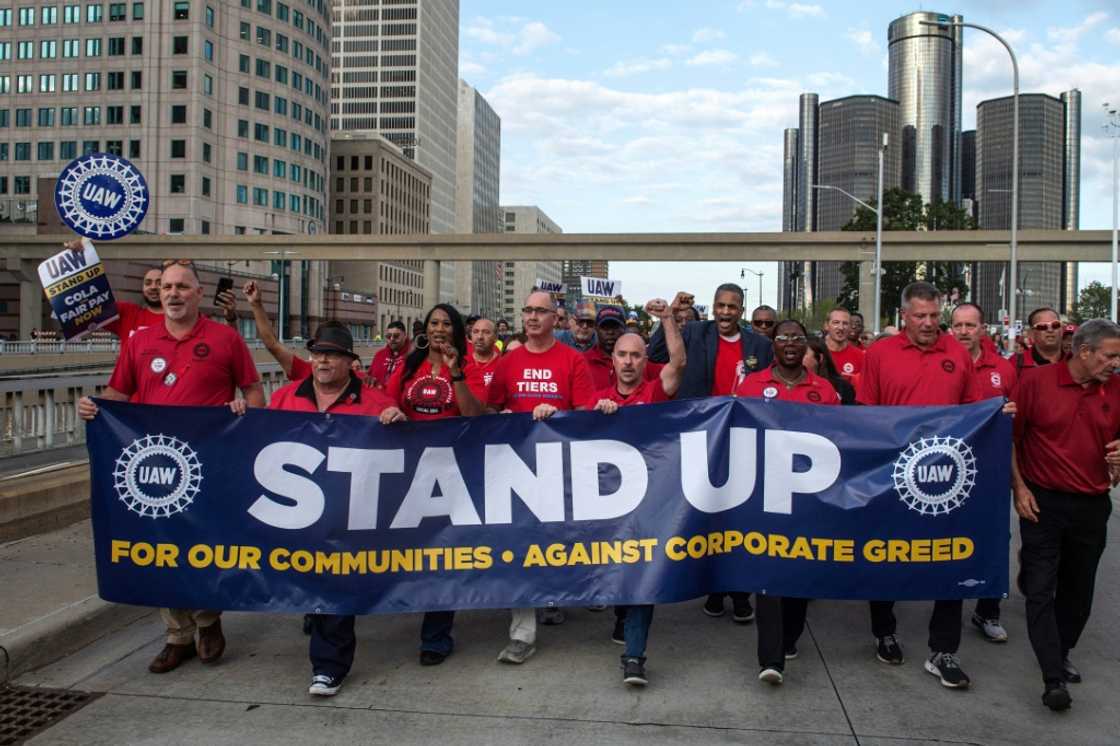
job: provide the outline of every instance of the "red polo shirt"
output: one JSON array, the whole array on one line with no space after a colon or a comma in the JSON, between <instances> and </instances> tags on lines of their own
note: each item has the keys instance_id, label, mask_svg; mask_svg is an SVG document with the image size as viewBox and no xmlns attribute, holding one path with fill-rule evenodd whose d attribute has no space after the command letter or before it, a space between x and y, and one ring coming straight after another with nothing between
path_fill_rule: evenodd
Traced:
<instances>
[{"instance_id":1,"label":"red polo shirt","mask_svg":"<svg viewBox=\"0 0 1120 746\"><path fill-rule=\"evenodd\" d=\"M162 326L164 318L163 313L157 313L133 303L125 301L117 301L119 318L104 328L118 336L124 343L137 331L154 326Z\"/></svg>"},{"instance_id":2,"label":"red polo shirt","mask_svg":"<svg viewBox=\"0 0 1120 746\"><path fill-rule=\"evenodd\" d=\"M587 364L581 352L554 340L551 347L544 352L531 352L526 344L505 354L495 369L487 395L487 404L500 411L507 409L513 412L531 412L539 404L550 404L560 410L584 409L593 407L595 390Z\"/></svg>"},{"instance_id":3,"label":"red polo shirt","mask_svg":"<svg viewBox=\"0 0 1120 746\"><path fill-rule=\"evenodd\" d=\"M474 356L473 351L468 351L469 361L464 371L467 378L466 383L476 397L482 402L486 402L489 386L502 355L495 347L494 354L487 363L480 363Z\"/></svg>"},{"instance_id":4,"label":"red polo shirt","mask_svg":"<svg viewBox=\"0 0 1120 746\"><path fill-rule=\"evenodd\" d=\"M613 387L616 379L612 357L606 354L599 346L595 345L583 353L584 358L587 362L591 373L593 384L597 391ZM652 381L658 379L664 364L655 363L647 360L643 376L644 381Z\"/></svg>"},{"instance_id":5,"label":"red polo shirt","mask_svg":"<svg viewBox=\"0 0 1120 746\"><path fill-rule=\"evenodd\" d=\"M854 376L858 376L862 371L864 364L865 352L856 345L849 342L843 351L829 351L837 370L845 380L851 382Z\"/></svg>"},{"instance_id":6,"label":"red polo shirt","mask_svg":"<svg viewBox=\"0 0 1120 746\"><path fill-rule=\"evenodd\" d=\"M982 399L998 397L1003 397L1014 400L1017 381L1017 376L1013 364L1002 357L992 348L982 345L980 357L973 361L973 381L976 393Z\"/></svg>"},{"instance_id":7,"label":"red polo shirt","mask_svg":"<svg viewBox=\"0 0 1120 746\"><path fill-rule=\"evenodd\" d=\"M300 381L309 377L312 373L312 368L310 363L305 360L294 354L287 378L291 381Z\"/></svg>"},{"instance_id":8,"label":"red polo shirt","mask_svg":"<svg viewBox=\"0 0 1120 746\"><path fill-rule=\"evenodd\" d=\"M350 381L346 390L328 407L327 412L335 414L378 416L384 408L395 404L380 390L363 386L359 378L351 372ZM278 389L272 394L269 404L270 409L287 411L318 412L318 405L314 390L314 382L309 376Z\"/></svg>"},{"instance_id":9,"label":"red polo shirt","mask_svg":"<svg viewBox=\"0 0 1120 746\"><path fill-rule=\"evenodd\" d=\"M805 378L792 388L775 376L772 367L750 374L740 383L735 392L735 396L745 398L755 398L776 399L793 402L828 405L840 405L840 398L832 385L825 379L807 370Z\"/></svg>"},{"instance_id":10,"label":"red polo shirt","mask_svg":"<svg viewBox=\"0 0 1120 746\"><path fill-rule=\"evenodd\" d=\"M131 397L138 403L189 406L219 406L233 400L237 389L259 382L256 366L244 342L236 331L230 327L201 316L186 337L175 339L163 323L137 331L123 350L109 383L110 387Z\"/></svg>"},{"instance_id":11,"label":"red polo shirt","mask_svg":"<svg viewBox=\"0 0 1120 746\"><path fill-rule=\"evenodd\" d=\"M865 353L864 368L860 378L858 401L866 405L944 406L975 402L981 399L974 389L972 361L968 352L949 333L942 333L930 348L923 349L912 343L906 332L878 341Z\"/></svg>"},{"instance_id":12,"label":"red polo shirt","mask_svg":"<svg viewBox=\"0 0 1120 746\"><path fill-rule=\"evenodd\" d=\"M1084 388L1073 380L1067 362L1037 367L1019 381L1016 400L1018 411L1013 421L1017 460L1022 476L1028 481L1052 490L1093 495L1109 492L1110 482L1105 457L1105 445L1115 439L1120 431L1120 377L1114 376L1105 384L1094 381Z\"/></svg>"},{"instance_id":13,"label":"red polo shirt","mask_svg":"<svg viewBox=\"0 0 1120 746\"><path fill-rule=\"evenodd\" d=\"M621 394L613 383L609 388L605 388L596 392L595 397L596 402L603 399L608 399L622 406L641 405L668 401L671 399L665 391L660 377L652 380L644 380L640 382L639 386L628 395Z\"/></svg>"},{"instance_id":14,"label":"red polo shirt","mask_svg":"<svg viewBox=\"0 0 1120 746\"><path fill-rule=\"evenodd\" d=\"M411 349L411 340L406 340L405 344L399 352L395 353L387 346L375 353L370 365L367 376L369 386L384 387L395 370L403 364L405 357Z\"/></svg>"}]
</instances>

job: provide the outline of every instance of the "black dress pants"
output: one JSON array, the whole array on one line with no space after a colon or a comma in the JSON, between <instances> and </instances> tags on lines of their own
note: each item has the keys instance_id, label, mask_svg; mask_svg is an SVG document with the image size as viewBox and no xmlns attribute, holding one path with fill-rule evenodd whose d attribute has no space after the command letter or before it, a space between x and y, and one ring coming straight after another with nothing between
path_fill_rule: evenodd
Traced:
<instances>
[{"instance_id":1,"label":"black dress pants","mask_svg":"<svg viewBox=\"0 0 1120 746\"><path fill-rule=\"evenodd\" d=\"M957 653L961 638L961 622L963 603L960 599L935 601L929 624L929 633L928 644L931 651L939 653ZM889 601L869 601L873 635L877 638L896 634L896 619L893 613L894 601Z\"/></svg>"},{"instance_id":2,"label":"black dress pants","mask_svg":"<svg viewBox=\"0 0 1120 746\"><path fill-rule=\"evenodd\" d=\"M1090 615L1092 605L1097 567L1106 544L1107 524L1113 506L1108 494L1088 495L1053 491L1028 483L1039 507L1038 523L1020 519L1021 538L1019 588L1025 597L1028 634L1045 680L1061 680L1063 676L1063 660L1076 645Z\"/></svg>"}]
</instances>

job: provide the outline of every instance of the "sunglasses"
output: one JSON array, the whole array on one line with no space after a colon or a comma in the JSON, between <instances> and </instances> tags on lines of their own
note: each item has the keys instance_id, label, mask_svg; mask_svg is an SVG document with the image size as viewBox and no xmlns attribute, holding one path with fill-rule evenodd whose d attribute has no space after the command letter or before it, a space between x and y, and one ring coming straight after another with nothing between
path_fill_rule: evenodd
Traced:
<instances>
[{"instance_id":1,"label":"sunglasses","mask_svg":"<svg viewBox=\"0 0 1120 746\"><path fill-rule=\"evenodd\" d=\"M1053 321L1053 322L1033 324L1032 329L1039 332L1050 331L1056 331L1062 328L1063 324L1059 321Z\"/></svg>"},{"instance_id":2,"label":"sunglasses","mask_svg":"<svg viewBox=\"0 0 1120 746\"><path fill-rule=\"evenodd\" d=\"M785 343L803 343L807 342L807 337L803 335L797 335L782 334L774 336L775 341Z\"/></svg>"},{"instance_id":3,"label":"sunglasses","mask_svg":"<svg viewBox=\"0 0 1120 746\"><path fill-rule=\"evenodd\" d=\"M776 322L772 320L752 320L751 323L753 326L764 327L768 328L774 326Z\"/></svg>"}]
</instances>

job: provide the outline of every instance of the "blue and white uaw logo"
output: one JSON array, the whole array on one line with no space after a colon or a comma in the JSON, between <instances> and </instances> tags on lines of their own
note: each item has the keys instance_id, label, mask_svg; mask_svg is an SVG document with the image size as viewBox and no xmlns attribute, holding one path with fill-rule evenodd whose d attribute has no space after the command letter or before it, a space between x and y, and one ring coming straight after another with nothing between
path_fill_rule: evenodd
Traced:
<instances>
[{"instance_id":1,"label":"blue and white uaw logo","mask_svg":"<svg viewBox=\"0 0 1120 746\"><path fill-rule=\"evenodd\" d=\"M149 203L148 187L140 171L131 163L122 157L101 153L91 153L74 160L65 167L57 180L55 192L56 208L62 220L77 233L92 239L113 240L123 237L136 229L145 217Z\"/></svg>"},{"instance_id":2,"label":"blue and white uaw logo","mask_svg":"<svg viewBox=\"0 0 1120 746\"><path fill-rule=\"evenodd\" d=\"M174 437L161 435L146 435L135 440L126 447L116 461L114 472L114 487L120 499L129 509L141 516L155 518L168 517L188 509L199 491L202 478L201 465L194 450L186 443Z\"/></svg>"},{"instance_id":3,"label":"blue and white uaw logo","mask_svg":"<svg viewBox=\"0 0 1120 746\"><path fill-rule=\"evenodd\" d=\"M975 458L971 449L963 440L952 437L929 437L911 443L895 462L892 476L895 488L903 502L911 509L923 515L944 515L961 506L974 486L977 473Z\"/></svg>"}]
</instances>

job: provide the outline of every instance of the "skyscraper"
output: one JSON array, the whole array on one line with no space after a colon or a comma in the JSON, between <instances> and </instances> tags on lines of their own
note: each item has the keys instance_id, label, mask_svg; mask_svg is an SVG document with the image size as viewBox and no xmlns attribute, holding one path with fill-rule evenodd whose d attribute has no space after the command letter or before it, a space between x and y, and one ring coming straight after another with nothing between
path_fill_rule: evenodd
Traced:
<instances>
[{"instance_id":1,"label":"skyscraper","mask_svg":"<svg viewBox=\"0 0 1120 746\"><path fill-rule=\"evenodd\" d=\"M414 159L432 174L431 232L452 233L455 222L455 180L458 74L459 0L394 0L391 4L374 0L333 0L333 33L331 77L331 130L374 130L403 149L405 156ZM455 291L454 268L452 264L430 262L425 265L425 304L430 305L441 300L453 300Z\"/></svg>"},{"instance_id":2,"label":"skyscraper","mask_svg":"<svg viewBox=\"0 0 1120 746\"><path fill-rule=\"evenodd\" d=\"M816 94L802 94L800 118L806 129L785 130L783 172L783 229L839 231L851 218L858 206L850 198L835 190L813 190L813 184L837 187L865 201L875 200L877 187L878 149L885 133L890 139L884 162L884 190L899 186L901 175L899 102L874 95L850 96L816 105L816 114L808 110L817 100ZM807 301L837 298L844 284L839 262L784 262L780 271L781 302L783 311L797 308L803 293ZM813 158L811 163L802 162L801 158Z\"/></svg>"},{"instance_id":3,"label":"skyscraper","mask_svg":"<svg viewBox=\"0 0 1120 746\"><path fill-rule=\"evenodd\" d=\"M459 80L456 185L456 233L492 234L502 232L504 225L499 207L501 124L500 119L482 95L465 81ZM486 261L457 262L456 271L456 303L461 311L481 314L493 319L500 311L503 274L500 262Z\"/></svg>"},{"instance_id":4,"label":"skyscraper","mask_svg":"<svg viewBox=\"0 0 1120 746\"><path fill-rule=\"evenodd\" d=\"M961 98L963 53L961 29L945 26L926 26L923 22L938 22L945 15L923 10L893 20L888 29L889 64L888 77L888 97L899 102L902 131L902 189L921 194L925 203L939 200L960 203L960 171ZM952 16L953 21L962 20L961 16Z\"/></svg>"},{"instance_id":5,"label":"skyscraper","mask_svg":"<svg viewBox=\"0 0 1120 746\"><path fill-rule=\"evenodd\" d=\"M1079 222L1080 116L1080 92L1074 89L1057 98L1044 94L1020 94L1019 191L1019 227L1076 230ZM981 102L977 107L976 168L975 180L979 228L997 230L1010 228L1012 157L1012 97L1004 97ZM1020 264L1018 281L1021 289L1019 317L1036 307L1050 306L1066 313L1076 298L1076 263L1031 262ZM984 262L974 268L974 299L984 307L993 311L1007 308L1007 264Z\"/></svg>"},{"instance_id":6,"label":"skyscraper","mask_svg":"<svg viewBox=\"0 0 1120 746\"><path fill-rule=\"evenodd\" d=\"M502 306L499 317L509 321L514 328L520 328L520 308L538 279L550 282L562 282L562 261L507 261L501 263L503 274ZM537 206L501 206L501 212L505 232L538 234L543 233L561 233L562 229Z\"/></svg>"}]
</instances>

